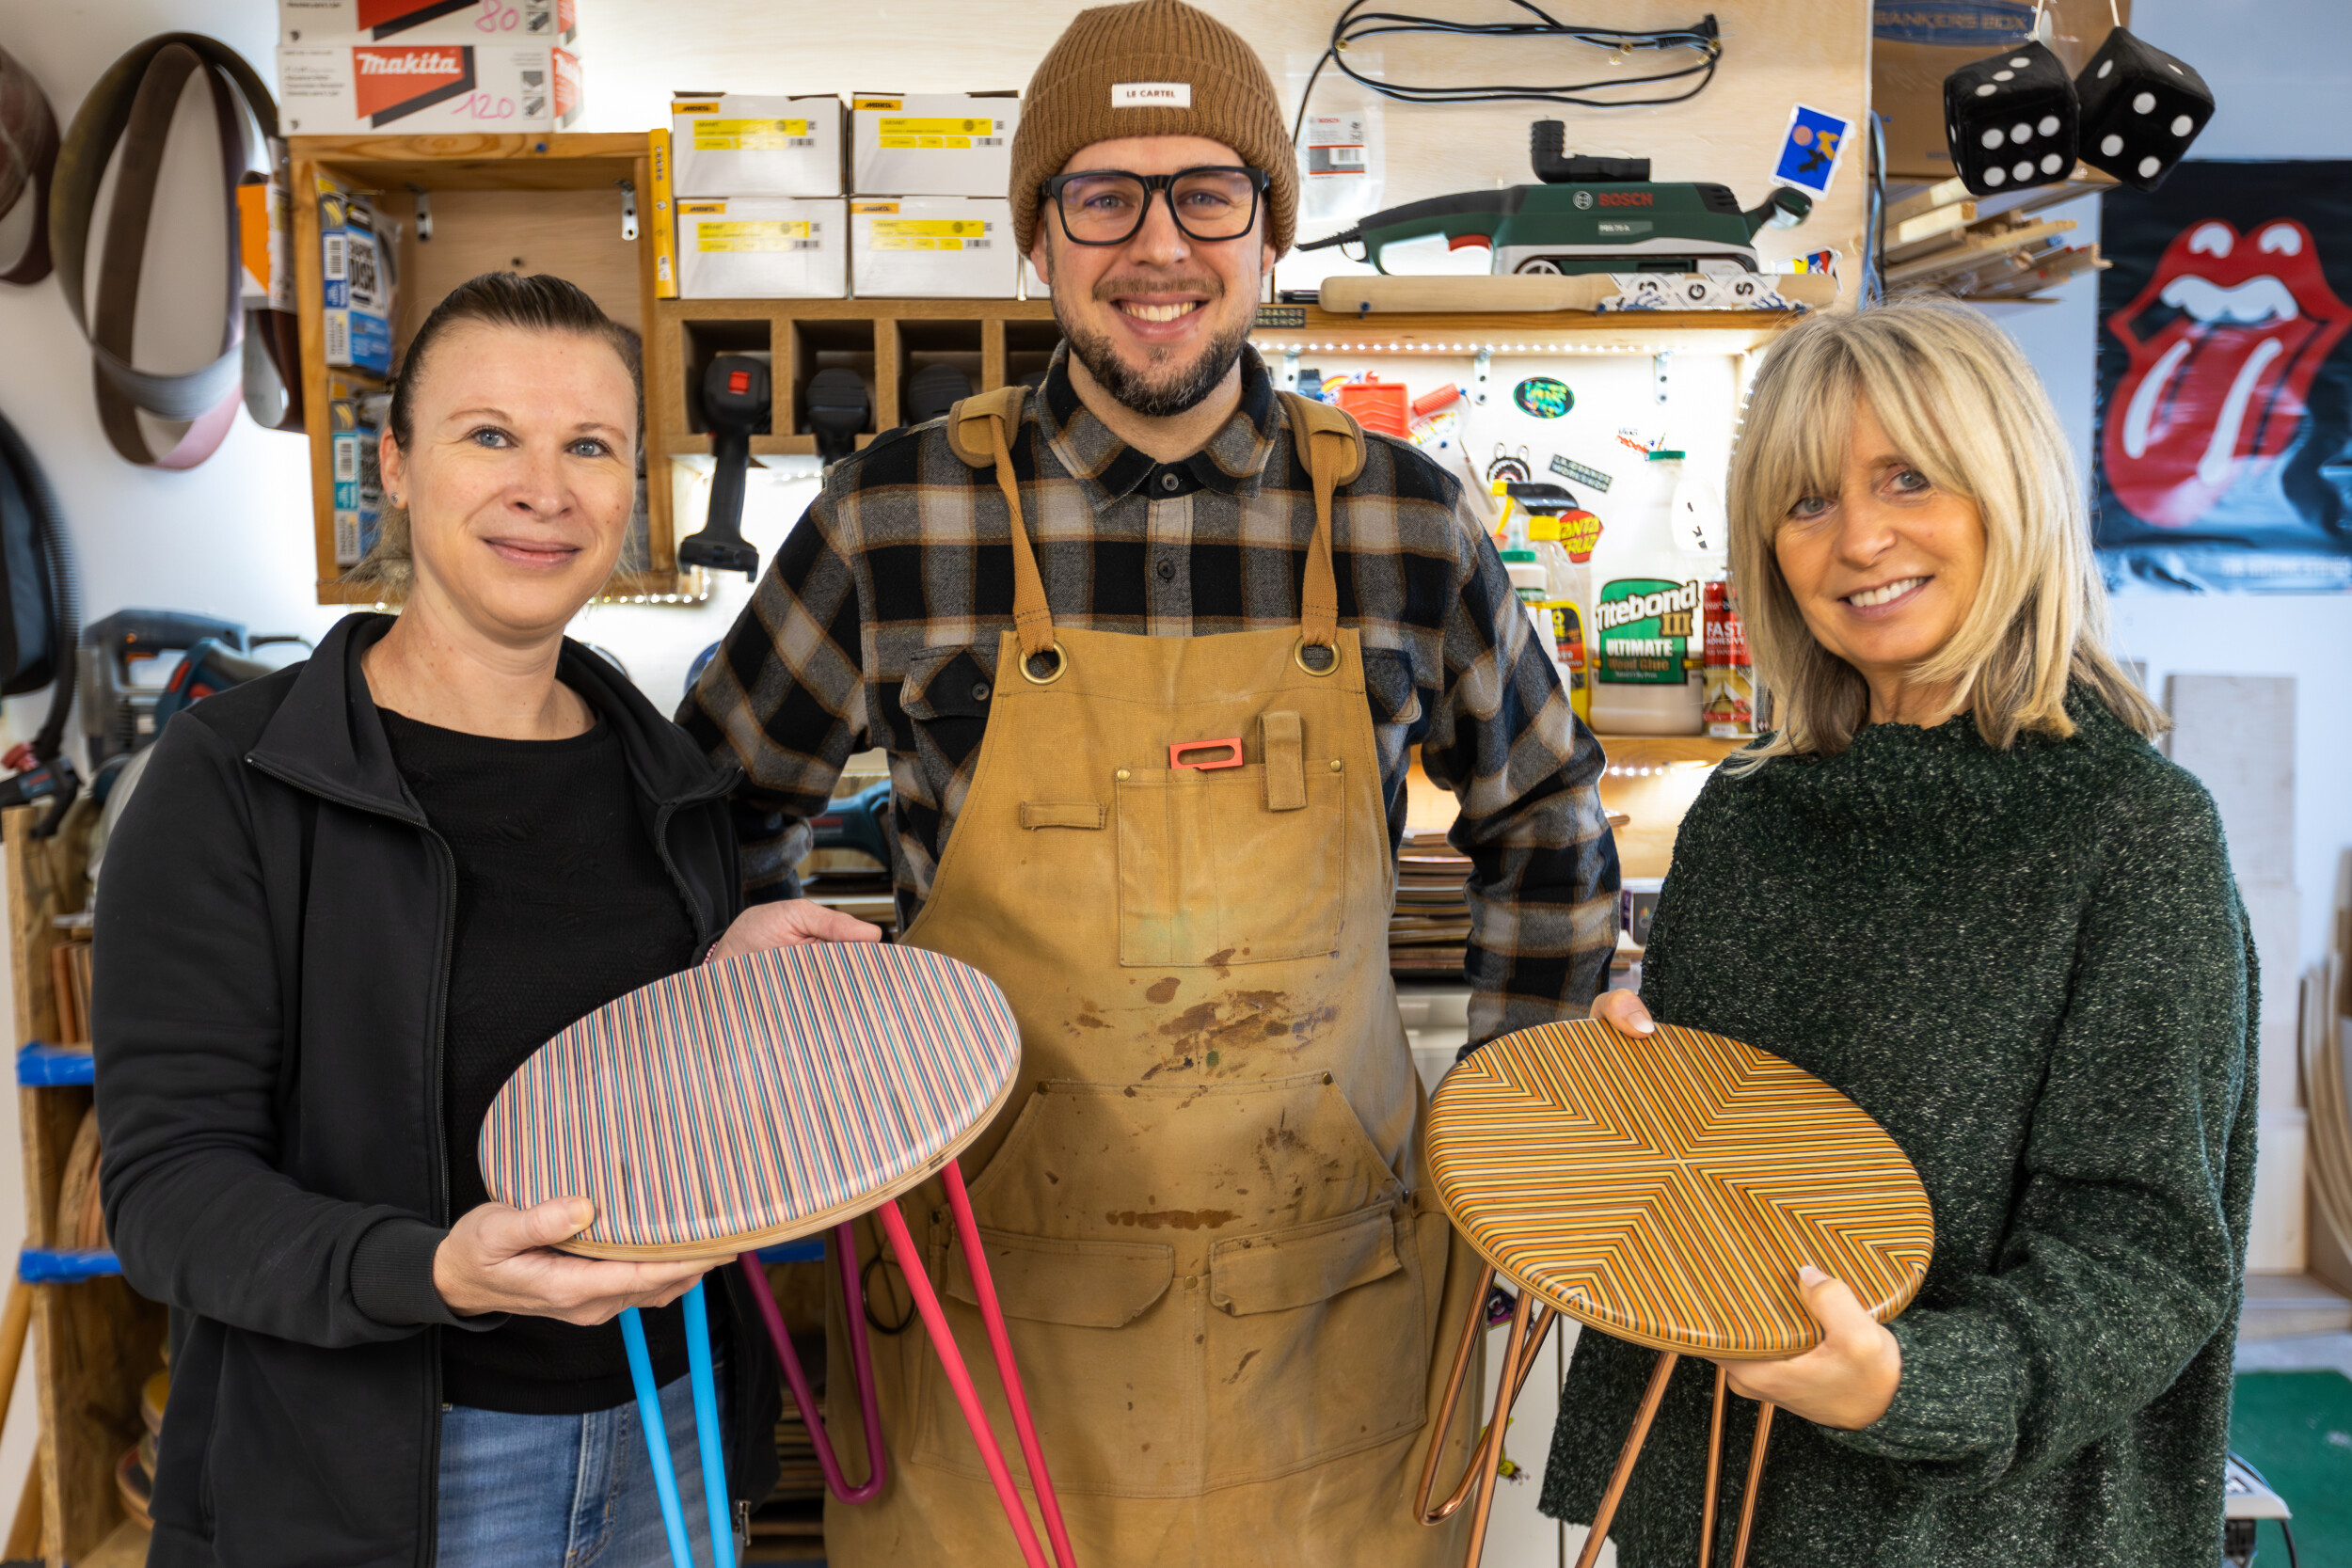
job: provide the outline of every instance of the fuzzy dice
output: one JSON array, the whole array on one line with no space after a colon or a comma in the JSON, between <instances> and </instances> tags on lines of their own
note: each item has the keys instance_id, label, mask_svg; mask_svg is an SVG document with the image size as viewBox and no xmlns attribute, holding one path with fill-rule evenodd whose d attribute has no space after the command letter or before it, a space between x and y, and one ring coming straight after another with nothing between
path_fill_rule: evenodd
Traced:
<instances>
[{"instance_id":1,"label":"fuzzy dice","mask_svg":"<svg viewBox=\"0 0 2352 1568\"><path fill-rule=\"evenodd\" d=\"M1954 70L1944 86L1948 146L1954 163L1967 189L1979 195L2064 181L2075 164L2080 114L2074 87L2058 56L2040 42L2028 42Z\"/></svg>"},{"instance_id":2,"label":"fuzzy dice","mask_svg":"<svg viewBox=\"0 0 2352 1568\"><path fill-rule=\"evenodd\" d=\"M2153 48L2118 25L2074 83L2081 109L2081 157L2086 163L2137 189L2153 192L2180 162L2215 110L2214 97L2197 71L2181 60Z\"/></svg>"}]
</instances>

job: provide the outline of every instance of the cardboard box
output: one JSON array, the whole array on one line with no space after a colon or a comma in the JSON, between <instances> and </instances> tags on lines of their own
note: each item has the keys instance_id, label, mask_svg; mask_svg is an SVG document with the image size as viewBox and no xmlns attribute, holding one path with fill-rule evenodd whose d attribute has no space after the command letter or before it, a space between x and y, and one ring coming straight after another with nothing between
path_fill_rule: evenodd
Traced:
<instances>
[{"instance_id":1,"label":"cardboard box","mask_svg":"<svg viewBox=\"0 0 2352 1568\"><path fill-rule=\"evenodd\" d=\"M331 375L327 382L336 564L340 569L354 566L375 546L383 509L379 440L389 410L389 391L371 384Z\"/></svg>"},{"instance_id":2,"label":"cardboard box","mask_svg":"<svg viewBox=\"0 0 2352 1568\"><path fill-rule=\"evenodd\" d=\"M576 0L278 0L282 42L495 43L518 41L570 42L577 35Z\"/></svg>"},{"instance_id":3,"label":"cardboard box","mask_svg":"<svg viewBox=\"0 0 2352 1568\"><path fill-rule=\"evenodd\" d=\"M755 196L677 199L676 246L681 298L847 297L849 234L845 200Z\"/></svg>"},{"instance_id":4,"label":"cardboard box","mask_svg":"<svg viewBox=\"0 0 2352 1568\"><path fill-rule=\"evenodd\" d=\"M1016 271L1012 249L1010 203L1003 198L906 197L886 198L856 198L850 202L851 286L858 297L946 297L1009 298L1015 293Z\"/></svg>"},{"instance_id":5,"label":"cardboard box","mask_svg":"<svg viewBox=\"0 0 2352 1568\"><path fill-rule=\"evenodd\" d=\"M322 259L325 362L330 368L354 370L380 377L390 373L393 288L373 204L321 176L313 196L318 204Z\"/></svg>"},{"instance_id":6,"label":"cardboard box","mask_svg":"<svg viewBox=\"0 0 2352 1568\"><path fill-rule=\"evenodd\" d=\"M851 100L851 193L861 195L1006 197L1010 178L1010 145L1018 124L1019 103L1014 94L916 95L858 93Z\"/></svg>"},{"instance_id":7,"label":"cardboard box","mask_svg":"<svg viewBox=\"0 0 2352 1568\"><path fill-rule=\"evenodd\" d=\"M672 102L673 189L679 197L775 195L813 198L835 197L844 194L844 110L837 96L765 97L677 92Z\"/></svg>"},{"instance_id":8,"label":"cardboard box","mask_svg":"<svg viewBox=\"0 0 2352 1568\"><path fill-rule=\"evenodd\" d=\"M1889 179L1937 181L1954 176L1943 118L1943 81L1952 71L2030 38L2035 24L2033 0L1874 0L1871 104L1883 120ZM2106 0L2050 0L2046 12L2056 31L2050 45L2072 71L2079 71L2117 23ZM2129 25L2129 0L2116 0L2122 24Z\"/></svg>"},{"instance_id":9,"label":"cardboard box","mask_svg":"<svg viewBox=\"0 0 2352 1568\"><path fill-rule=\"evenodd\" d=\"M278 51L280 123L286 135L527 133L564 129L577 119L582 101L579 58L564 48L543 44L379 44L345 40L282 46Z\"/></svg>"}]
</instances>

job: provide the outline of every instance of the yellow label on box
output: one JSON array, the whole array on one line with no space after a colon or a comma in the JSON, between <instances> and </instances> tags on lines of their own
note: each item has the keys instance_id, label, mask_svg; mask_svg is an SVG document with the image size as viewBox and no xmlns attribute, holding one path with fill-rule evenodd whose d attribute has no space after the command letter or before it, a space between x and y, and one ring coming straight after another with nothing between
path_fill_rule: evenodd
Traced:
<instances>
[{"instance_id":1,"label":"yellow label on box","mask_svg":"<svg viewBox=\"0 0 2352 1568\"><path fill-rule=\"evenodd\" d=\"M873 223L869 248L880 250L955 251L988 247L987 232L990 225L977 220L881 219Z\"/></svg>"},{"instance_id":2,"label":"yellow label on box","mask_svg":"<svg viewBox=\"0 0 2352 1568\"><path fill-rule=\"evenodd\" d=\"M969 150L977 146L988 147L1001 145L1003 139L993 135L996 123L991 119L949 119L909 117L893 117L881 119L877 125L879 148L892 149Z\"/></svg>"},{"instance_id":3,"label":"yellow label on box","mask_svg":"<svg viewBox=\"0 0 2352 1568\"><path fill-rule=\"evenodd\" d=\"M902 107L902 100L898 98L854 97L851 103L852 110L896 110Z\"/></svg>"},{"instance_id":4,"label":"yellow label on box","mask_svg":"<svg viewBox=\"0 0 2352 1568\"><path fill-rule=\"evenodd\" d=\"M696 248L702 252L739 253L781 252L819 249L821 242L812 237L816 225L804 220L742 220L696 225Z\"/></svg>"},{"instance_id":5,"label":"yellow label on box","mask_svg":"<svg viewBox=\"0 0 2352 1568\"><path fill-rule=\"evenodd\" d=\"M736 119L698 120L693 127L693 148L698 151L733 150L780 150L815 146L808 119Z\"/></svg>"},{"instance_id":6,"label":"yellow label on box","mask_svg":"<svg viewBox=\"0 0 2352 1568\"><path fill-rule=\"evenodd\" d=\"M897 214L899 210L899 204L896 201L866 201L850 203L850 213L859 214Z\"/></svg>"},{"instance_id":7,"label":"yellow label on box","mask_svg":"<svg viewBox=\"0 0 2352 1568\"><path fill-rule=\"evenodd\" d=\"M717 101L703 102L674 102L671 107L673 116L705 114L716 114L721 106Z\"/></svg>"}]
</instances>

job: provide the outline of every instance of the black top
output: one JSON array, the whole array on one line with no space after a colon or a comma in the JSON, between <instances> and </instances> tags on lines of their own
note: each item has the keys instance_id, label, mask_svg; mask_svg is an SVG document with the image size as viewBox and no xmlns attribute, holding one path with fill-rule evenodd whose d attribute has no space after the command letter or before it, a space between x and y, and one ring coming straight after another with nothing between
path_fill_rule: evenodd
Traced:
<instances>
[{"instance_id":1,"label":"black top","mask_svg":"<svg viewBox=\"0 0 2352 1568\"><path fill-rule=\"evenodd\" d=\"M489 1200L475 1150L490 1102L531 1053L567 1025L616 997L691 965L697 956L691 920L644 825L619 738L601 718L586 735L549 742L485 737L428 725L386 709L381 718L400 772L455 860L456 895L442 1083L453 1217ZM443 1399L452 1403L509 1412L571 1415L605 1409L632 1398L618 1323L586 1327L519 1314L488 1333L442 1337ZM680 1307L675 1305L643 1314L657 1376L664 1383L687 1370Z\"/></svg>"}]
</instances>

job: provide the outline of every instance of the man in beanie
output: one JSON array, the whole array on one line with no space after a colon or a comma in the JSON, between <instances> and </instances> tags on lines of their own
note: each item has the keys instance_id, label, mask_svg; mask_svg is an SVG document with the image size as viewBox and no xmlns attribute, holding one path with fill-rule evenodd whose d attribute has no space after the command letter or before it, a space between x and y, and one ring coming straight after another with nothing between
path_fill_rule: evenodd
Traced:
<instances>
[{"instance_id":1,"label":"man in beanie","mask_svg":"<svg viewBox=\"0 0 2352 1568\"><path fill-rule=\"evenodd\" d=\"M1049 287L1065 341L1038 388L983 395L835 464L679 715L717 759L739 763L745 879L753 899L796 900L795 870L846 758L870 746L889 752L900 940L962 959L1001 987L1022 1026L1024 1063L1005 1109L961 1157L1059 1505L1076 1558L1089 1568L1448 1565L1460 1560L1463 1524L1421 1526L1413 1501L1478 1274L1434 1199L1422 1155L1422 1099L1390 981L1386 941L1411 751L1463 806L1452 841L1470 856L1471 1039L1586 1012L1614 946L1617 862L1595 786L1602 766L1458 483L1417 450L1279 394L1247 339L1264 280L1293 237L1297 181L1280 107L1263 65L1236 33L1181 0L1142 0L1081 12L1029 83L1011 158L1016 237ZM1019 1562L1020 1553L920 1323L872 1342L890 1472L875 1502L828 1509L827 1556L836 1568ZM971 1275L935 1186L907 1200L967 1365L990 1363ZM861 1442L843 1299L832 1300L829 1422L845 1453ZM907 1317L905 1282L867 1236L859 1248L877 1322ZM1463 1402L1438 1465L1446 1485L1463 1470L1477 1420ZM993 1378L978 1378L1007 1453L1014 1438ZM816 926L787 901L775 911L778 941Z\"/></svg>"}]
</instances>

